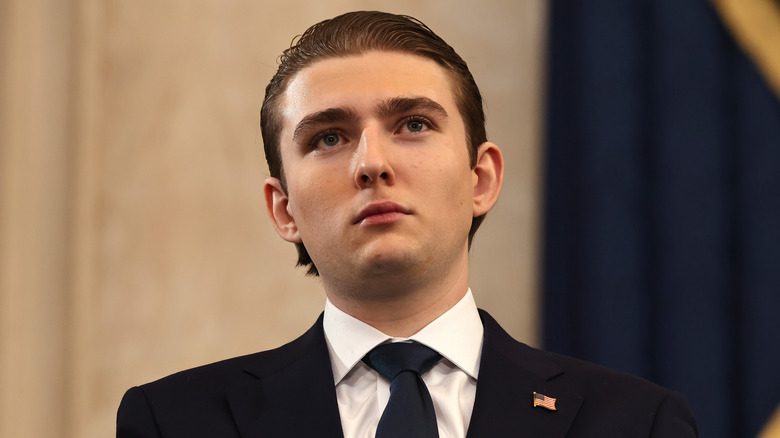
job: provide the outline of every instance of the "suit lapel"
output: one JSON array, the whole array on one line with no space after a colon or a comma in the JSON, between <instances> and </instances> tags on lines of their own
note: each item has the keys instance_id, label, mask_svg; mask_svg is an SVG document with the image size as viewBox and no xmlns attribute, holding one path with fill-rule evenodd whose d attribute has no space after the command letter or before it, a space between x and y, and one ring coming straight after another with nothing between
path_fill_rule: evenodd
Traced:
<instances>
[{"instance_id":1,"label":"suit lapel","mask_svg":"<svg viewBox=\"0 0 780 438\"><path fill-rule=\"evenodd\" d=\"M486 312L480 311L485 329L485 335L475 403L467 438L518 436L542 436L552 438L564 438L584 399L576 394L576 390L561 384L556 378L565 373L561 367L545 358L537 351L512 339ZM533 392L556 398L556 410L552 411L533 405Z\"/></svg>"},{"instance_id":2,"label":"suit lapel","mask_svg":"<svg viewBox=\"0 0 780 438\"><path fill-rule=\"evenodd\" d=\"M228 393L229 404L242 438L264 437L268 436L289 437L315 436L322 437L343 437L329 355L322 328L322 316L316 324L303 336L282 348L269 352L267 357L262 357L245 368L253 380L249 383L231 388Z\"/></svg>"},{"instance_id":3,"label":"suit lapel","mask_svg":"<svg viewBox=\"0 0 780 438\"><path fill-rule=\"evenodd\" d=\"M248 383L230 388L227 395L230 407L241 436L247 438L270 436L279 437L316 436L326 438L343 437L331 366L320 318L313 327L301 337L279 349L267 352L245 367L249 379ZM484 311L480 311L485 329L485 335L475 402L467 438L498 438L508 436L544 436L550 438L561 438L565 436L583 401L574 388L566 386L558 377L565 373L561 367L545 358L540 352L514 340ZM556 399L556 412L533 406L533 391Z\"/></svg>"}]
</instances>

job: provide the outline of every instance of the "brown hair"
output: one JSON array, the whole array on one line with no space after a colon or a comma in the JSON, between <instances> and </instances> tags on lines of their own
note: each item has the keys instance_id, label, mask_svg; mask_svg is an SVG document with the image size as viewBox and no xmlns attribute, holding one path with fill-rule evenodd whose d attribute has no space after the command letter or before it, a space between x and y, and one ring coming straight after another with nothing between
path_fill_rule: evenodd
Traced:
<instances>
[{"instance_id":1,"label":"brown hair","mask_svg":"<svg viewBox=\"0 0 780 438\"><path fill-rule=\"evenodd\" d=\"M301 70L319 60L363 54L372 51L393 51L413 54L433 60L448 72L457 105L465 126L466 137L471 167L475 167L478 146L486 141L485 119L481 95L465 61L443 40L419 20L406 16L374 11L360 11L347 13L311 26L281 55L279 68L266 88L266 92L261 111L261 129L266 158L271 176L279 179L283 189L287 190L280 150L279 135L282 128L282 122L279 115L279 100L286 89L290 80ZM318 275L317 269L303 244L297 242L298 258L297 266L309 266L307 275ZM485 216L473 217L468 239L470 246L474 235Z\"/></svg>"}]
</instances>

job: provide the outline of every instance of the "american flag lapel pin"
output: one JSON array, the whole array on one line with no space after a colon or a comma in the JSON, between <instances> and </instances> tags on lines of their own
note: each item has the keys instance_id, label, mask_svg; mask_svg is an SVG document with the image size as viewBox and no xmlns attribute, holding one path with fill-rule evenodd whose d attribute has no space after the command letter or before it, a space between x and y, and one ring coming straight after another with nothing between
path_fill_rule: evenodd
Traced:
<instances>
[{"instance_id":1,"label":"american flag lapel pin","mask_svg":"<svg viewBox=\"0 0 780 438\"><path fill-rule=\"evenodd\" d=\"M552 411L557 411L555 404L557 399L543 395L533 391L534 407L540 406Z\"/></svg>"}]
</instances>

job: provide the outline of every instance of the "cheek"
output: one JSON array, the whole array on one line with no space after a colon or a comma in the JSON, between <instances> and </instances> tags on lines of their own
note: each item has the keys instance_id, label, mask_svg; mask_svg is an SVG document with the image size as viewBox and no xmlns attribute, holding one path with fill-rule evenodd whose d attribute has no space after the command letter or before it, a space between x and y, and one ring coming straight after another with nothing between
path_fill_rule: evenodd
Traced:
<instances>
[{"instance_id":1,"label":"cheek","mask_svg":"<svg viewBox=\"0 0 780 438\"><path fill-rule=\"evenodd\" d=\"M424 172L428 175L430 187L434 188L446 201L460 205L469 202L473 193L472 182L472 173L467 160L463 160L460 154L450 154L450 156L444 157L438 157L438 159L433 161L433 165Z\"/></svg>"},{"instance_id":2,"label":"cheek","mask_svg":"<svg viewBox=\"0 0 780 438\"><path fill-rule=\"evenodd\" d=\"M301 169L295 174L294 185L288 184L290 212L295 219L299 229L303 232L309 229L323 227L335 221L335 217L339 210L338 208L340 196L338 185L334 179L334 172L316 172L310 169Z\"/></svg>"},{"instance_id":3,"label":"cheek","mask_svg":"<svg viewBox=\"0 0 780 438\"><path fill-rule=\"evenodd\" d=\"M450 160L443 157L438 157L439 159L431 161L426 164L419 164L412 169L417 174L422 192L427 194L425 202L444 214L440 220L458 223L471 220L472 212L472 199L473 193L472 174L467 162L461 163L454 159Z\"/></svg>"},{"instance_id":4,"label":"cheek","mask_svg":"<svg viewBox=\"0 0 780 438\"><path fill-rule=\"evenodd\" d=\"M295 186L289 186L290 206L291 213L297 221L306 220L321 210L313 207L320 205L327 198L321 189L317 190L317 185L313 179L304 179L298 178L296 182Z\"/></svg>"}]
</instances>

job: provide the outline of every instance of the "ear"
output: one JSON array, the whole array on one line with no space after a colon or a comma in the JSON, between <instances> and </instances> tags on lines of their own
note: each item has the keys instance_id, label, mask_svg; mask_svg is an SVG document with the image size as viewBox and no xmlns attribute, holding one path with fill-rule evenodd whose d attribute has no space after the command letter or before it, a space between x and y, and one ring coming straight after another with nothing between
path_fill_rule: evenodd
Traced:
<instances>
[{"instance_id":1,"label":"ear","mask_svg":"<svg viewBox=\"0 0 780 438\"><path fill-rule=\"evenodd\" d=\"M490 142L485 142L478 147L476 166L472 169L473 175L473 216L476 217L487 213L495 204L499 196L502 187L504 166L503 161L503 157L498 147L494 144Z\"/></svg>"},{"instance_id":2,"label":"ear","mask_svg":"<svg viewBox=\"0 0 780 438\"><path fill-rule=\"evenodd\" d=\"M289 200L287 195L283 189L280 181L276 178L270 177L265 180L264 189L267 210L270 218L278 234L285 240L294 243L301 243L302 241L294 218L290 212L289 207Z\"/></svg>"}]
</instances>

